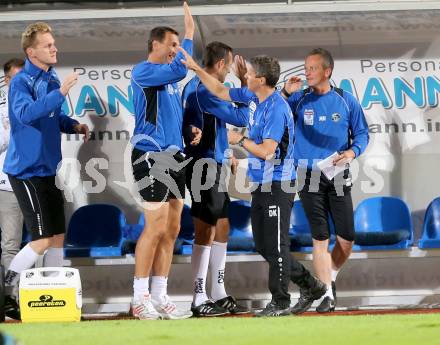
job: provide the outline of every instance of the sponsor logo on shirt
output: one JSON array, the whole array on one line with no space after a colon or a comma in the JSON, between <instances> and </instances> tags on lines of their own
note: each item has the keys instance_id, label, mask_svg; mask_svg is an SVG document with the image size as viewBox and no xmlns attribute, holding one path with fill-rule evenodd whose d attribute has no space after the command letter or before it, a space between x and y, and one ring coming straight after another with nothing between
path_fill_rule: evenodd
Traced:
<instances>
[{"instance_id":1,"label":"sponsor logo on shirt","mask_svg":"<svg viewBox=\"0 0 440 345\"><path fill-rule=\"evenodd\" d=\"M337 122L340 120L341 116L339 113L334 113L333 115L332 113L331 119L332 117L332 121Z\"/></svg>"},{"instance_id":2,"label":"sponsor logo on shirt","mask_svg":"<svg viewBox=\"0 0 440 345\"><path fill-rule=\"evenodd\" d=\"M326 121L326 116L319 116L319 122L323 122Z\"/></svg>"},{"instance_id":3,"label":"sponsor logo on shirt","mask_svg":"<svg viewBox=\"0 0 440 345\"><path fill-rule=\"evenodd\" d=\"M314 123L314 110L312 109L305 109L304 112L304 124L307 125L313 125Z\"/></svg>"}]
</instances>

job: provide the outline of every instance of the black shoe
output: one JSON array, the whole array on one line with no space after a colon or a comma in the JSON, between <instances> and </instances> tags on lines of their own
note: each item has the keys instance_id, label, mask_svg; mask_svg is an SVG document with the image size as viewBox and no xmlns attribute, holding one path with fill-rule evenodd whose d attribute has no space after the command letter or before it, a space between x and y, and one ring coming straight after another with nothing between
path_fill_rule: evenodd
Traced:
<instances>
[{"instance_id":1,"label":"black shoe","mask_svg":"<svg viewBox=\"0 0 440 345\"><path fill-rule=\"evenodd\" d=\"M273 302L269 302L263 310L255 314L256 317L271 317L286 316L290 315L290 307L281 307L277 305Z\"/></svg>"},{"instance_id":2,"label":"black shoe","mask_svg":"<svg viewBox=\"0 0 440 345\"><path fill-rule=\"evenodd\" d=\"M314 287L310 289L300 288L300 296L297 303L291 308L291 314L300 314L306 312L311 306L315 300L320 299L324 295L327 290L327 286L323 282L316 278Z\"/></svg>"},{"instance_id":3,"label":"black shoe","mask_svg":"<svg viewBox=\"0 0 440 345\"><path fill-rule=\"evenodd\" d=\"M335 309L335 301L329 297L327 297L329 296L325 297L321 303L316 309L317 312L320 313L324 313L333 312Z\"/></svg>"},{"instance_id":4,"label":"black shoe","mask_svg":"<svg viewBox=\"0 0 440 345\"><path fill-rule=\"evenodd\" d=\"M336 292L336 288L335 281L331 281L333 282L331 283L333 296L335 303L335 305L337 301Z\"/></svg>"},{"instance_id":5,"label":"black shoe","mask_svg":"<svg viewBox=\"0 0 440 345\"><path fill-rule=\"evenodd\" d=\"M220 307L226 309L230 313L234 315L245 314L250 312L248 309L238 304L237 305L236 299L232 296L228 296L226 297L216 301L215 303Z\"/></svg>"},{"instance_id":6,"label":"black shoe","mask_svg":"<svg viewBox=\"0 0 440 345\"><path fill-rule=\"evenodd\" d=\"M194 317L212 317L221 316L229 314L228 310L216 304L215 302L209 300L205 302L198 306L191 306L191 310L193 314Z\"/></svg>"},{"instance_id":7,"label":"black shoe","mask_svg":"<svg viewBox=\"0 0 440 345\"><path fill-rule=\"evenodd\" d=\"M4 300L4 307L5 315L10 318L16 320L21 320L21 318L19 306L14 298L8 295L5 295Z\"/></svg>"}]
</instances>

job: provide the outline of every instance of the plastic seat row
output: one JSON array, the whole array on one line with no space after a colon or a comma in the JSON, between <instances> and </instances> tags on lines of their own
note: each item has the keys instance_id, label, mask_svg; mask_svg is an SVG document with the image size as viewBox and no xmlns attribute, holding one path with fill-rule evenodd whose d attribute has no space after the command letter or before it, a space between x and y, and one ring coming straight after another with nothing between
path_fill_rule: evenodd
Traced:
<instances>
[{"instance_id":1,"label":"plastic seat row","mask_svg":"<svg viewBox=\"0 0 440 345\"><path fill-rule=\"evenodd\" d=\"M68 226L65 242L65 257L105 257L118 256L134 253L137 241L143 230L145 223L144 215L141 214L137 224L131 225L127 223L126 218L122 211L117 206L106 204L90 204L79 208L73 214ZM236 252L254 252L254 244L252 236L250 221L250 204L245 201L236 201L230 209L231 239L228 243L228 250ZM175 244L174 254L191 254L194 235L194 229L189 206L185 205L182 212L180 232Z\"/></svg>"},{"instance_id":2,"label":"plastic seat row","mask_svg":"<svg viewBox=\"0 0 440 345\"><path fill-rule=\"evenodd\" d=\"M353 250L381 250L404 249L414 244L414 234L410 211L408 207L404 201L398 198L392 197L374 197L361 202L356 209L354 215L354 224L356 232L355 243ZM425 213L422 231L422 235L418 242L418 247L422 249L440 248L440 196L430 203ZM298 200L294 206L292 214L292 226L291 230L292 246L292 250L307 251L311 251L311 242L310 229L301 204ZM330 228L332 234L334 234L334 230L332 226ZM332 239L334 243L333 235Z\"/></svg>"},{"instance_id":3,"label":"plastic seat row","mask_svg":"<svg viewBox=\"0 0 440 345\"><path fill-rule=\"evenodd\" d=\"M352 249L356 251L369 250L381 250L404 249L413 244L413 227L409 208L403 200L393 197L375 197L364 200L360 203L354 213L355 243ZM296 201L294 205L292 213L290 234L291 240L291 249L295 251L308 252L312 250L312 238L310 232L310 227L300 201ZM336 237L331 215L329 215L330 233L330 246L334 245Z\"/></svg>"},{"instance_id":4,"label":"plastic seat row","mask_svg":"<svg viewBox=\"0 0 440 345\"><path fill-rule=\"evenodd\" d=\"M145 221L142 214L137 224L129 226L122 211L116 206L104 204L92 204L80 208L73 214L68 227L65 244L65 253L67 257L88 257L119 256L130 253L134 253L135 246L144 226ZM393 197L374 197L362 201L355 210L354 219L356 234L353 250L387 250L407 248L413 244L413 227L409 208L403 200ZM240 200L231 202L229 211L230 231L230 237L227 251L237 253L255 252L255 247L252 235L250 215L250 202ZM312 238L310 232L310 227L300 201L296 201L292 210L290 233L292 251L308 252L312 250ZM423 233L419 243L419 248L440 248L440 197L431 202L426 212L423 228ZM174 250L175 254L191 254L194 231L189 207L185 205L182 213L181 228ZM329 214L330 234L330 246L334 246L335 234L333 223Z\"/></svg>"}]
</instances>

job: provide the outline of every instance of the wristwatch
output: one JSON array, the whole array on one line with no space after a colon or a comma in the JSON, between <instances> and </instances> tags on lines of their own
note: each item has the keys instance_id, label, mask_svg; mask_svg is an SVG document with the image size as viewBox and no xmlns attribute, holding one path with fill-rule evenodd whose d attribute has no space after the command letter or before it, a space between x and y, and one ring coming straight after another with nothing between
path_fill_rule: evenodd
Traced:
<instances>
[{"instance_id":1,"label":"wristwatch","mask_svg":"<svg viewBox=\"0 0 440 345\"><path fill-rule=\"evenodd\" d=\"M241 147L243 147L244 143L244 140L249 138L245 137L247 136L243 136L238 142L237 144Z\"/></svg>"}]
</instances>

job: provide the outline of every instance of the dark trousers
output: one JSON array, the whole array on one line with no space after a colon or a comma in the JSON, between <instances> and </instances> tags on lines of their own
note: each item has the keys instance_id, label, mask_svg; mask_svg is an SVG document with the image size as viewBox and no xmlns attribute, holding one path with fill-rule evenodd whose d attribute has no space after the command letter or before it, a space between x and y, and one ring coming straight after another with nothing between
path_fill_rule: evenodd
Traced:
<instances>
[{"instance_id":1,"label":"dark trousers","mask_svg":"<svg viewBox=\"0 0 440 345\"><path fill-rule=\"evenodd\" d=\"M323 173L315 173L310 170L298 172L298 181L304 177L303 186L302 190L299 190L299 195L306 215L311 227L311 231L313 239L323 241L330 238L330 234L329 213L335 226L335 231L337 235L348 241L354 241L355 235L354 225L353 206L351 194L351 172L347 169L332 180L328 180ZM317 175L312 177L312 173Z\"/></svg>"},{"instance_id":2,"label":"dark trousers","mask_svg":"<svg viewBox=\"0 0 440 345\"><path fill-rule=\"evenodd\" d=\"M294 193L287 193L282 190L280 182L273 181L270 189L261 185L252 193L251 214L252 229L257 252L265 258L269 265L269 289L272 295L272 301L282 308L287 308L290 304L290 295L288 291L289 282L292 281L303 288L309 288L313 287L314 279L306 268L295 259L292 256L290 252L290 240L288 234L290 223L291 212L295 195Z\"/></svg>"}]
</instances>

